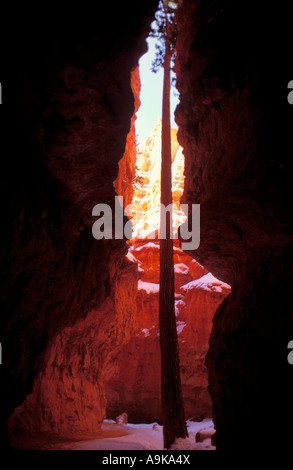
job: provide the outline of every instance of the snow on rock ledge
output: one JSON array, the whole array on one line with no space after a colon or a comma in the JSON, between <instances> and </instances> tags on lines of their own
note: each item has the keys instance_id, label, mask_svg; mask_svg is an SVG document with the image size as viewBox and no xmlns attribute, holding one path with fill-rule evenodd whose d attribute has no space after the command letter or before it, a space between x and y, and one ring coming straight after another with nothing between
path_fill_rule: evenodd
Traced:
<instances>
[{"instance_id":1,"label":"snow on rock ledge","mask_svg":"<svg viewBox=\"0 0 293 470\"><path fill-rule=\"evenodd\" d=\"M139 280L138 283L138 290L142 290L146 292L148 294L155 294L159 293L159 284L152 283Z\"/></svg>"},{"instance_id":2,"label":"snow on rock ledge","mask_svg":"<svg viewBox=\"0 0 293 470\"><path fill-rule=\"evenodd\" d=\"M201 289L212 292L216 292L223 293L227 294L230 293L231 288L228 284L221 281L214 277L211 273L206 274L200 278L190 282L181 287L181 291L188 292L189 290L196 289Z\"/></svg>"}]
</instances>

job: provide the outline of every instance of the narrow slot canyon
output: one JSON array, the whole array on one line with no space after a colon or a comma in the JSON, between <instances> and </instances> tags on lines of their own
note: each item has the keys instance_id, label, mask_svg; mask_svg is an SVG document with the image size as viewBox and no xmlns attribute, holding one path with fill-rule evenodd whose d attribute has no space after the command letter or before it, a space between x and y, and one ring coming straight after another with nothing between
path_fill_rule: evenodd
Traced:
<instances>
[{"instance_id":1,"label":"narrow slot canyon","mask_svg":"<svg viewBox=\"0 0 293 470\"><path fill-rule=\"evenodd\" d=\"M161 120L155 126L151 135L136 152L136 169L133 187L125 185L126 195L121 191L121 195L127 202L129 189L133 190L132 202L133 208L133 237L129 242L128 260L138 265L139 275L136 298L137 308L134 332L129 340L116 348L109 354L104 369L104 382L107 400L107 417L114 419L124 411L131 423L162 423L161 407L159 321L159 273L160 267L158 234L160 219L161 138ZM179 340L181 370L185 412L189 420L201 421L212 416L212 408L208 388L207 371L205 365L205 361L214 313L221 302L230 292L230 286L217 279L194 259L182 251L178 240L174 240L175 302L176 321ZM171 129L173 208L173 222L174 232L187 218L180 208L180 201L184 188L184 156L177 140L177 129ZM134 139L131 131L127 138L126 151L120 163L119 177L115 186L122 189L121 178L126 182L125 176L129 158L130 142ZM136 209L142 208L143 217L136 215ZM135 70L133 83L137 84L137 74Z\"/></svg>"},{"instance_id":2,"label":"narrow slot canyon","mask_svg":"<svg viewBox=\"0 0 293 470\"><path fill-rule=\"evenodd\" d=\"M131 1L126 4L102 5L97 18L93 7L79 11L72 9L65 18L49 10L49 23L23 23L21 18L30 18L29 10L19 11L11 29L23 40L10 45L10 52L4 56L1 115L3 166L1 184L3 199L3 241L1 251L1 311L0 334L1 349L0 442L3 449L78 449L76 442L106 439L105 445L128 434L114 420L125 412L130 425L145 426L145 439L133 444L130 436L124 449L151 449L151 433L161 429L159 313L159 251L160 155L161 122L137 145L136 122L142 99L139 61L147 51L147 40L159 1L139 3ZM293 233L291 198L291 134L293 115L286 96L291 69L287 57L290 41L289 15L280 4L273 9L263 2L214 0L180 0L178 4L175 72L178 97L171 143L173 182L174 223L177 228L186 219L179 204L200 204L200 246L194 250L182 250L182 239L174 239L175 306L185 416L189 423L215 429L210 448L227 451L289 447L292 438L293 406L292 402L293 370L287 359L289 341L293 339L292 291ZM123 197L124 208L132 204L133 237L93 238L93 206L106 203L114 214L117 196ZM272 24L283 24L281 34L272 34ZM143 220L135 210L139 205L143 210Z\"/></svg>"}]
</instances>

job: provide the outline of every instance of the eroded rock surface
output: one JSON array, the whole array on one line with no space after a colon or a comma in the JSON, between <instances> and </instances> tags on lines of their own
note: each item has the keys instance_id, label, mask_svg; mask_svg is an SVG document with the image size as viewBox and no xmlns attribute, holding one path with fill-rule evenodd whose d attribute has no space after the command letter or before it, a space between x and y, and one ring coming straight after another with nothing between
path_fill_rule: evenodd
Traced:
<instances>
[{"instance_id":1,"label":"eroded rock surface","mask_svg":"<svg viewBox=\"0 0 293 470\"><path fill-rule=\"evenodd\" d=\"M109 355L104 371L104 377L107 400L107 415L113 418L125 408L131 422L148 422L161 421L160 360L159 327L159 241L146 241L140 240L135 243L131 250L131 255L139 262L139 266L143 273L138 283L136 322L136 328L130 340L117 348ZM208 390L207 370L204 363L207 352L213 317L218 306L230 292L230 286L215 278L203 267L180 249L177 242L174 247L175 279L175 307L177 319L177 330L179 343L183 393L186 417L190 419L200 420L211 416L211 402Z\"/></svg>"},{"instance_id":2,"label":"eroded rock surface","mask_svg":"<svg viewBox=\"0 0 293 470\"><path fill-rule=\"evenodd\" d=\"M6 106L1 106L2 145L6 156L1 170L1 187L5 207L3 211L3 243L1 251L2 280L1 293L1 339L4 361L0 368L1 380L0 415L1 429L0 445L7 445L6 421L8 417L33 390L51 399L52 417L42 406L40 410L37 395L30 422L36 419L35 426L47 412L48 424L62 432L68 426L74 428L74 423L65 425L65 417L74 416L70 390L74 384L73 378L84 361L101 360L102 355L83 351L91 341L86 330L81 333L79 346L76 324L87 323L94 312L104 311L110 336L120 322L118 310L112 308L127 248L124 240L94 240L91 229L93 223L92 210L95 204L104 203L114 207L115 190L113 185L118 173L118 163L123 154L135 107L135 99L131 86L131 76L142 53L146 51L146 40L157 2L152 1L142 5L136 3L100 5L98 10L91 4L76 8L71 5L64 15L52 7L46 9L45 18L32 7L18 8L16 12L5 6L5 17L13 18L10 31L13 42L3 38L0 43L5 44L1 81ZM96 405L99 395L103 395L98 386L95 399L92 386L99 377L100 365L96 363L97 378L90 372L87 392L90 406ZM85 399L78 390L75 398L81 413L85 411ZM43 375L45 385L51 373L52 380L49 389L38 388L37 381ZM68 391L69 401L63 407L62 398ZM103 413L100 409L95 412L99 422ZM56 382L59 373L61 378L59 387ZM127 324L127 311L122 323ZM57 401L54 408L52 404L54 395ZM78 360L72 356L80 352Z\"/></svg>"},{"instance_id":3,"label":"eroded rock surface","mask_svg":"<svg viewBox=\"0 0 293 470\"><path fill-rule=\"evenodd\" d=\"M245 448L250 435L250 445L256 448L268 448L273 431L280 426L285 430L277 445L288 447L292 436L293 404L288 392L292 389L292 373L286 359L286 348L293 331L292 302L292 256L293 238L292 209L290 203L292 164L292 110L287 101L287 84L292 74L287 58L289 54L290 8L283 3L273 8L262 2L193 1L183 0L179 13L176 69L181 102L176 112L176 119L179 126L178 139L185 152L185 178L184 203L201 203L201 241L199 249L190 254L217 277L232 285L232 292L219 307L215 315L207 361L218 449ZM262 424L262 434L251 436L251 424L256 416ZM272 35L271 25L280 24L280 34Z\"/></svg>"}]
</instances>

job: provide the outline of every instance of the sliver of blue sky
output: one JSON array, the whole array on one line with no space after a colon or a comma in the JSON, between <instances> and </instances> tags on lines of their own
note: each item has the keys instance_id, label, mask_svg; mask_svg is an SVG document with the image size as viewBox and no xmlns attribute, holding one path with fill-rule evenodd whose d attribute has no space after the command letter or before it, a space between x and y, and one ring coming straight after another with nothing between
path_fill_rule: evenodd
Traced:
<instances>
[{"instance_id":1,"label":"sliver of blue sky","mask_svg":"<svg viewBox=\"0 0 293 470\"><path fill-rule=\"evenodd\" d=\"M141 89L140 98L141 104L137 113L137 117L135 124L137 139L139 144L144 142L146 138L152 135L153 129L158 122L162 115L162 100L163 78L163 69L161 68L156 74L151 71L153 61L155 57L155 44L158 39L150 37L147 39L148 49L147 53L142 56L139 61L139 65L141 85ZM171 127L178 128L174 120L174 111L179 101L177 94L174 97L174 88L172 86L170 96L170 107Z\"/></svg>"}]
</instances>

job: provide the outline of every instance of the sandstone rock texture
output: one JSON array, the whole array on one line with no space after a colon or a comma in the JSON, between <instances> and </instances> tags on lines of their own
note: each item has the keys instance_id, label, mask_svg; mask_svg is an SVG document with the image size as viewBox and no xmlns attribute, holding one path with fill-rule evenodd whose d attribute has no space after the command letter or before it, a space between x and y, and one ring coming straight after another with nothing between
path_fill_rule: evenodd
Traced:
<instances>
[{"instance_id":1,"label":"sandstone rock texture","mask_svg":"<svg viewBox=\"0 0 293 470\"><path fill-rule=\"evenodd\" d=\"M138 283L136 322L136 328L130 340L120 345L110 353L104 368L104 381L107 400L107 416L112 419L125 409L131 422L161 422L160 359L159 328L159 241L137 240L129 252L137 260L143 273ZM211 416L211 402L208 390L208 381L205 358L207 352L213 317L218 306L230 292L230 286L216 279L202 266L180 249L177 242L174 247L175 287L175 305L180 356L182 384L186 418L198 420Z\"/></svg>"},{"instance_id":2,"label":"sandstone rock texture","mask_svg":"<svg viewBox=\"0 0 293 470\"><path fill-rule=\"evenodd\" d=\"M162 123L160 119L155 126L151 135L143 143L142 141L137 149L135 177L133 183L134 190L132 203L133 207L132 215L133 225L133 238L145 239L158 230L160 222L160 208L161 196L160 192L161 182L161 135ZM186 220L184 212L180 209L180 199L182 195L184 186L184 158L177 139L177 129L171 129L171 147L172 169L173 219L173 226L177 227Z\"/></svg>"},{"instance_id":3,"label":"sandstone rock texture","mask_svg":"<svg viewBox=\"0 0 293 470\"><path fill-rule=\"evenodd\" d=\"M136 150L135 127L136 113L139 109L140 103L139 94L140 96L140 86L139 67L137 66L131 73L131 87L135 100L135 104L134 113L131 119L131 126L127 136L126 144L123 156L119 163L119 172L114 184L117 195L123 196L123 206L126 207L132 203L134 190L133 185L133 181L135 173L136 157Z\"/></svg>"},{"instance_id":4,"label":"sandstone rock texture","mask_svg":"<svg viewBox=\"0 0 293 470\"><path fill-rule=\"evenodd\" d=\"M68 438L83 438L97 433L105 416L106 399L103 381L103 366L109 352L122 342L129 339L131 332L136 326L136 288L138 277L137 270L133 270L133 264L125 258L125 265L120 267L119 276L115 282L113 298L107 298L100 307L88 312L86 318L78 321L71 327L65 327L46 350L43 369L34 382L32 393L28 395L24 401L15 411L9 419L9 427L12 440L19 433L28 432L34 434L41 432L49 432Z\"/></svg>"},{"instance_id":5,"label":"sandstone rock texture","mask_svg":"<svg viewBox=\"0 0 293 470\"><path fill-rule=\"evenodd\" d=\"M293 109L287 103L287 84L293 75L288 61L290 27L289 10L283 1L276 7L270 7L264 2L193 1L183 0L179 12L176 68L180 102L176 112L176 121L179 126L178 139L184 150L185 160L185 186L183 202L201 204L201 243L199 249L190 254L216 276L232 286L232 292L219 307L215 315L206 364L209 372L209 388L212 398L217 448L227 450L233 447L244 449L250 434L250 446L268 448L272 432L280 426L285 430L285 445L282 437L278 443L281 447L288 445L292 438L293 404L290 397L293 375L287 360L287 345L293 331L292 300L292 208L290 203L292 164L292 139ZM249 431L255 416L262 422L262 435L252 436ZM272 35L272 29L279 24L278 33Z\"/></svg>"},{"instance_id":6,"label":"sandstone rock texture","mask_svg":"<svg viewBox=\"0 0 293 470\"><path fill-rule=\"evenodd\" d=\"M0 404L1 446L8 445L6 423L9 416L26 398L27 421L32 428L44 423L45 415L49 427L61 432L73 432L83 414L92 427L93 419L88 417L87 406L94 407L95 426L99 425L103 416L104 396L100 384L100 372L107 345L104 335L107 330L114 343L131 328L132 299L136 296L130 284L121 295L121 284L116 275L123 273L127 248L124 240L95 240L90 232L93 223L92 210L95 204L106 203L113 207L115 194L113 183L117 179L119 161L123 155L136 103L130 84L140 55L146 51L146 40L156 7L155 0L141 5L131 1L126 4L102 4L97 11L92 3L76 7L72 5L63 14L49 5L44 16L29 5L12 12L8 4L2 12L10 24L9 37L2 37L7 31L1 30L1 43L5 45L2 59L1 80L3 95L1 110L1 154L5 156L1 173L1 185L3 208L3 243L1 247L1 315L0 336L3 352L3 363L0 367L1 381ZM78 409L73 423L72 390L86 380L85 397L78 388L74 399ZM92 351L91 331L97 332L98 324L102 342ZM94 312L105 314L92 330ZM135 279L137 267L132 263L128 277ZM116 301L120 294L126 310ZM96 397L92 388L97 384ZM117 334L119 324L123 330Z\"/></svg>"}]
</instances>

